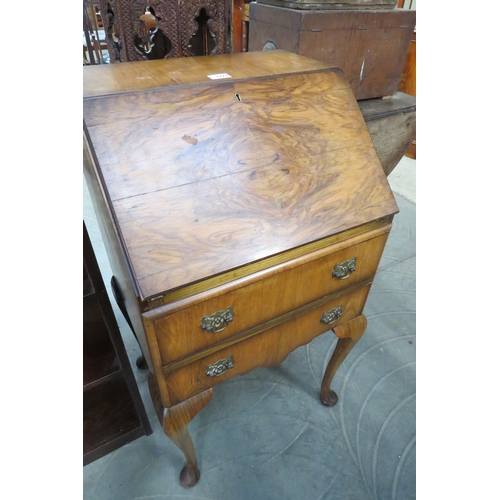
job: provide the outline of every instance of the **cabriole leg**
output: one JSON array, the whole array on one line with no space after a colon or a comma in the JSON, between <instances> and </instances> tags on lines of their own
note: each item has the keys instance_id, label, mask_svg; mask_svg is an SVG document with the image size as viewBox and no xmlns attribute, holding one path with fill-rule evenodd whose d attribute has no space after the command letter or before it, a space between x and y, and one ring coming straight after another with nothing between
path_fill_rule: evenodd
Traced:
<instances>
[{"instance_id":1,"label":"cabriole leg","mask_svg":"<svg viewBox=\"0 0 500 500\"><path fill-rule=\"evenodd\" d=\"M193 443L188 431L188 425L193 418L205 407L212 398L213 392L211 388L191 398L169 408L164 408L161 402L154 377L151 373L148 378L149 386L157 414L163 429L165 433L182 452L186 459L186 464L180 474L180 481L182 486L186 488L194 486L198 481L200 477L200 472L198 467L196 455Z\"/></svg>"},{"instance_id":2,"label":"cabriole leg","mask_svg":"<svg viewBox=\"0 0 500 500\"><path fill-rule=\"evenodd\" d=\"M334 406L338 401L338 397L336 393L330 389L331 383L334 376L340 366L346 357L362 336L366 329L367 323L366 316L362 315L342 325L333 329L334 332L339 339L325 372L321 386L320 397L321 402L327 406Z\"/></svg>"}]
</instances>

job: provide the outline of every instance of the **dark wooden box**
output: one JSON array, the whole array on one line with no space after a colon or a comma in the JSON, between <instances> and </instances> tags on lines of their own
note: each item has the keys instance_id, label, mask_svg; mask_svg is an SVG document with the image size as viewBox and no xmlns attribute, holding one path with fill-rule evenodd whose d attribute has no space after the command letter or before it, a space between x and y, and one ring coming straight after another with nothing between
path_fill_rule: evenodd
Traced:
<instances>
[{"instance_id":1,"label":"dark wooden box","mask_svg":"<svg viewBox=\"0 0 500 500\"><path fill-rule=\"evenodd\" d=\"M280 49L308 57L341 68L347 77L357 100L377 97L390 96L396 93L403 74L407 55L416 20L416 11L406 9L341 11L337 10L297 10L256 3L250 3L249 51L259 51L271 49Z\"/></svg>"}]
</instances>

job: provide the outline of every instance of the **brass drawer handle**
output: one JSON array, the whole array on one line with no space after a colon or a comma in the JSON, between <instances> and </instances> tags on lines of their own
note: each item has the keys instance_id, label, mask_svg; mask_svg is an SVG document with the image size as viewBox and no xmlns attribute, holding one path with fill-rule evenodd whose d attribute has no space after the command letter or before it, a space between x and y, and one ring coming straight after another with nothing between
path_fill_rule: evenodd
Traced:
<instances>
[{"instance_id":1,"label":"brass drawer handle","mask_svg":"<svg viewBox=\"0 0 500 500\"><path fill-rule=\"evenodd\" d=\"M231 306L224 310L218 311L209 316L204 316L201 320L201 328L208 331L213 333L217 333L222 331L227 328L229 322L233 321L234 316L234 312Z\"/></svg>"},{"instance_id":2,"label":"brass drawer handle","mask_svg":"<svg viewBox=\"0 0 500 500\"><path fill-rule=\"evenodd\" d=\"M339 306L328 311L322 314L321 318L321 322L328 325L333 324L336 320L342 316L342 305Z\"/></svg>"},{"instance_id":3,"label":"brass drawer handle","mask_svg":"<svg viewBox=\"0 0 500 500\"><path fill-rule=\"evenodd\" d=\"M350 276L352 272L356 271L356 257L345 261L339 264L336 264L332 273L332 276L341 280L346 279Z\"/></svg>"},{"instance_id":4,"label":"brass drawer handle","mask_svg":"<svg viewBox=\"0 0 500 500\"><path fill-rule=\"evenodd\" d=\"M231 355L226 358L218 361L213 364L206 366L206 375L212 377L216 377L220 376L225 373L229 369L234 368L234 359L232 355Z\"/></svg>"}]
</instances>

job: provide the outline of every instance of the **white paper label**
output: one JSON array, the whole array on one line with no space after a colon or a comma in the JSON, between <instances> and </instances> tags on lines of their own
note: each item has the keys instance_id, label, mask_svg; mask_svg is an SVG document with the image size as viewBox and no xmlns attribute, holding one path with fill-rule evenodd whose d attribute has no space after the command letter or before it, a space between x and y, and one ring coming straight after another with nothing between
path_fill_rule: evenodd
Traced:
<instances>
[{"instance_id":1,"label":"white paper label","mask_svg":"<svg viewBox=\"0 0 500 500\"><path fill-rule=\"evenodd\" d=\"M231 75L230 75L226 73L221 73L217 74L208 75L207 74L208 78L215 80L217 79L232 78Z\"/></svg>"}]
</instances>

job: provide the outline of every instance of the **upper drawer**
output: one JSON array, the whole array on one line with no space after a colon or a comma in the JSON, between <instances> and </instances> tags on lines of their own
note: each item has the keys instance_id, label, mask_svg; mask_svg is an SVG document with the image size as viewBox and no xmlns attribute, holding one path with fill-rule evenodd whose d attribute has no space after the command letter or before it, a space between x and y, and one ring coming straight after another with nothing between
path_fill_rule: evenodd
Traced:
<instances>
[{"instance_id":1,"label":"upper drawer","mask_svg":"<svg viewBox=\"0 0 500 500\"><path fill-rule=\"evenodd\" d=\"M326 295L340 290L372 276L376 271L388 234L390 226L370 232L368 236L354 238L234 282L229 286L219 287L203 294L144 313L143 319L153 325L163 366L185 357L213 344L293 310Z\"/></svg>"}]
</instances>

